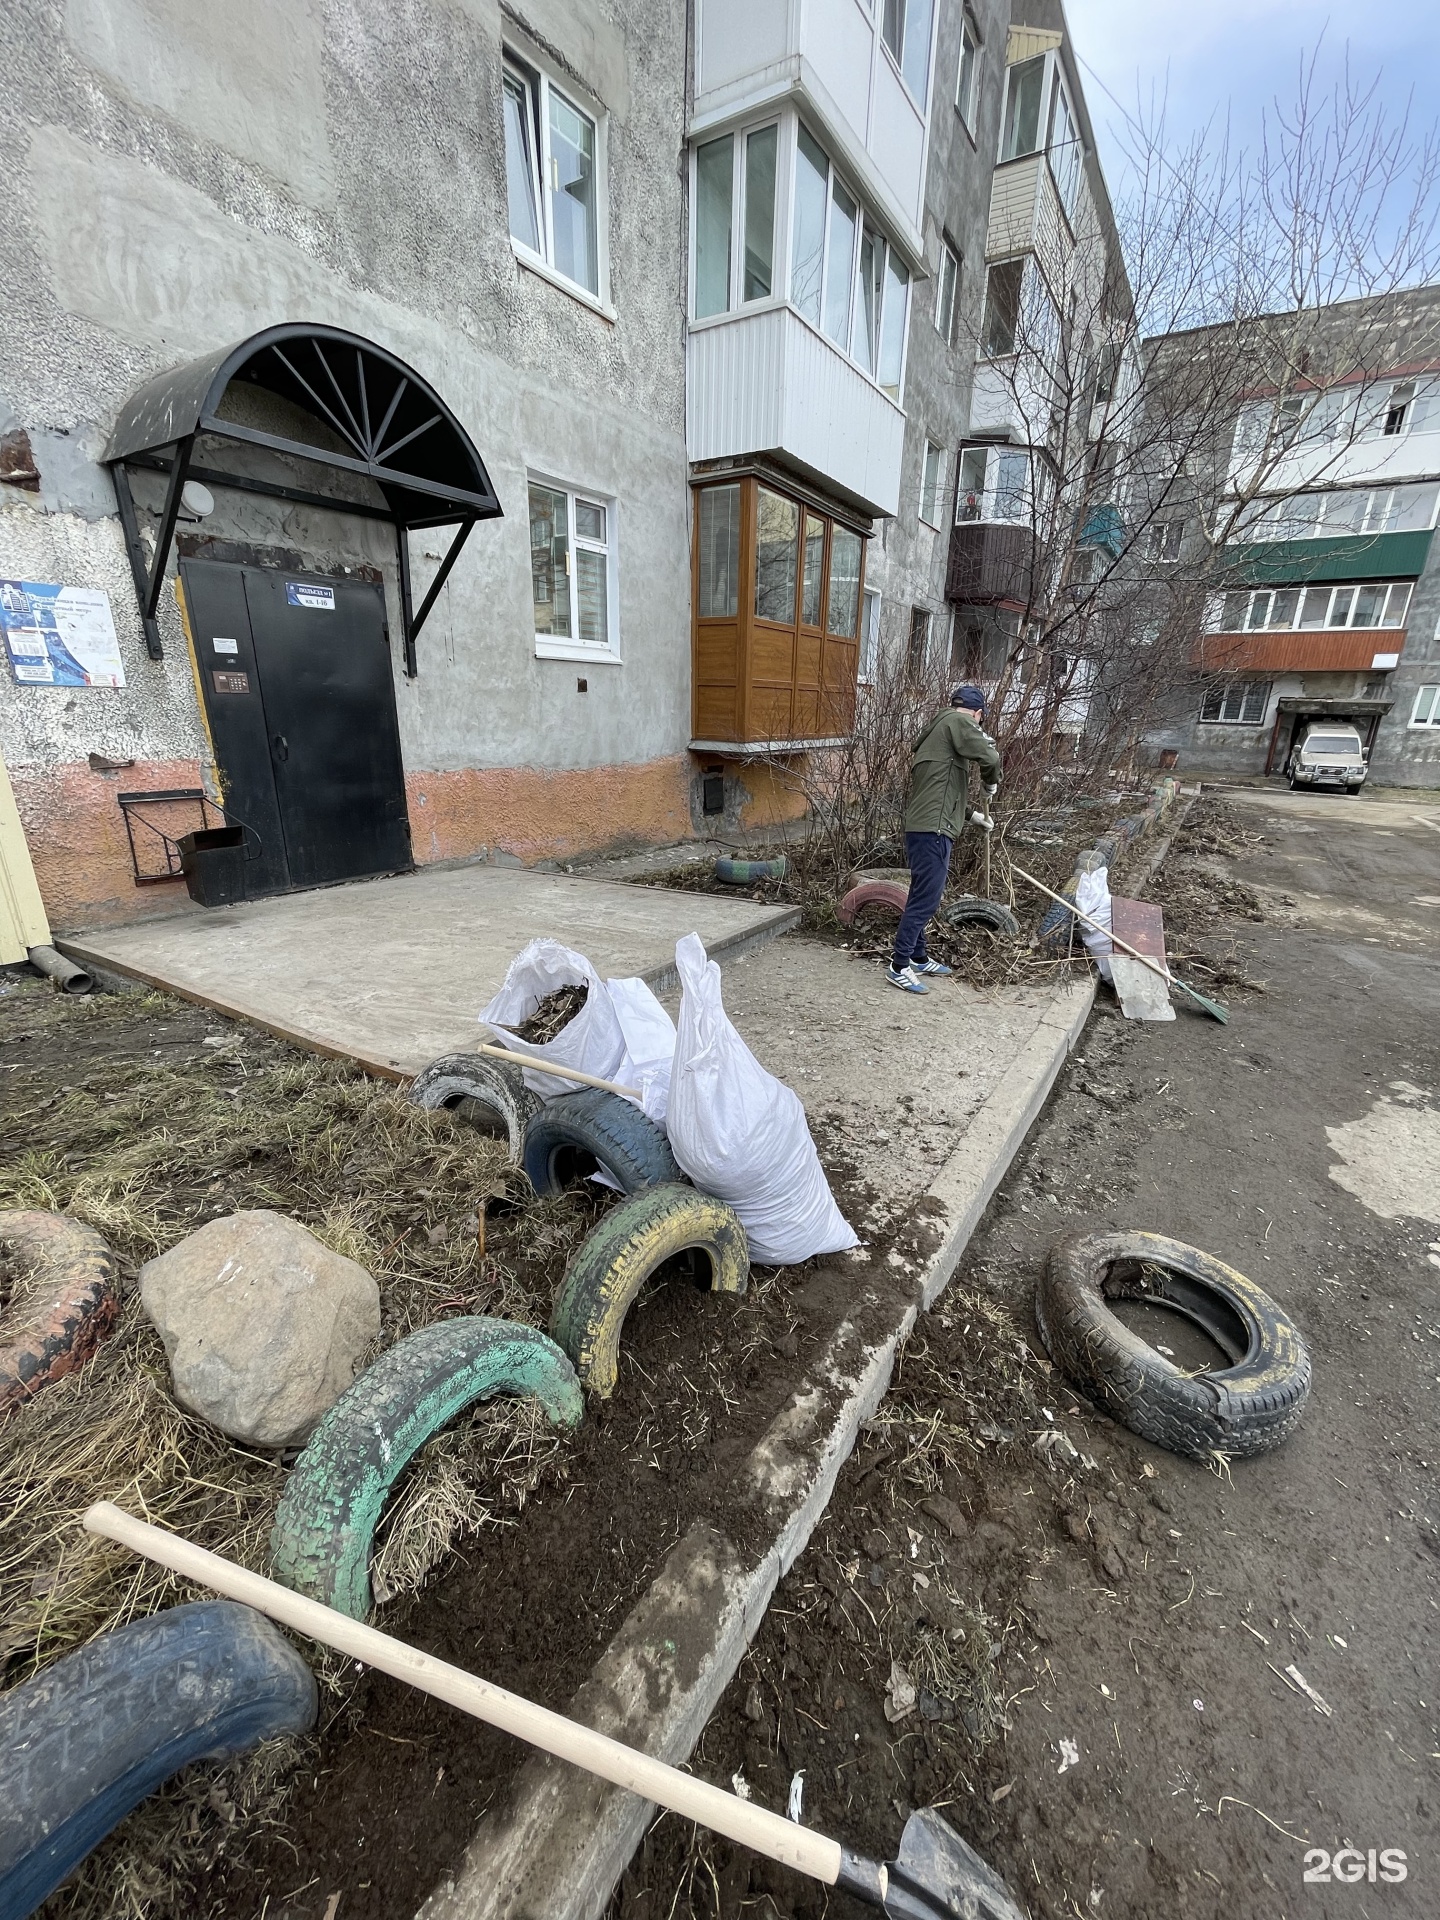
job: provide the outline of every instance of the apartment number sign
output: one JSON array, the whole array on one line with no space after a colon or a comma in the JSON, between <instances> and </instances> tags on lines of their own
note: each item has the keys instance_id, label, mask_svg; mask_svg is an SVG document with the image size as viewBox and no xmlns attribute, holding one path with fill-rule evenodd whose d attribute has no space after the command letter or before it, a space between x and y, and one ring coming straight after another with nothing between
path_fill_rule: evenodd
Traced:
<instances>
[{"instance_id":1,"label":"apartment number sign","mask_svg":"<svg viewBox=\"0 0 1440 1920\"><path fill-rule=\"evenodd\" d=\"M43 687L124 687L125 674L108 593L101 589L0 578L0 626L13 679L20 685Z\"/></svg>"}]
</instances>

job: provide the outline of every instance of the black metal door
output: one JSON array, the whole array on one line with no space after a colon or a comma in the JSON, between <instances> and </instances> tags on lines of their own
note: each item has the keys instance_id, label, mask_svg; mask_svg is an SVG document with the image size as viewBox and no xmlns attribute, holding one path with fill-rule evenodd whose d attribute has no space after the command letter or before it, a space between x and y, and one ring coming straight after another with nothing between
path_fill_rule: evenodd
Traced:
<instances>
[{"instance_id":1,"label":"black metal door","mask_svg":"<svg viewBox=\"0 0 1440 1920\"><path fill-rule=\"evenodd\" d=\"M184 571L206 704L229 809L261 837L260 857L248 868L249 892L261 893L308 887L408 868L412 857L382 589L356 580L187 560ZM229 668L220 664L217 637L237 643ZM227 628L214 627L210 611L230 622Z\"/></svg>"}]
</instances>

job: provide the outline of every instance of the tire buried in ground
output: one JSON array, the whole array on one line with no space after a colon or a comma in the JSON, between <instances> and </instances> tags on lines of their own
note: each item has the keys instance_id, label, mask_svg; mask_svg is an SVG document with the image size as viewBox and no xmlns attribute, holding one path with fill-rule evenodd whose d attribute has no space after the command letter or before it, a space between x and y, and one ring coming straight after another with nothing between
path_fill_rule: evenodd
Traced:
<instances>
[{"instance_id":1,"label":"tire buried in ground","mask_svg":"<svg viewBox=\"0 0 1440 1920\"><path fill-rule=\"evenodd\" d=\"M842 926L852 926L863 911L869 908L873 914L878 910L898 916L903 914L908 898L908 884L898 881L865 881L848 890L837 905L836 914Z\"/></svg>"},{"instance_id":2,"label":"tire buried in ground","mask_svg":"<svg viewBox=\"0 0 1440 1920\"><path fill-rule=\"evenodd\" d=\"M85 1364L115 1325L120 1303L113 1256L95 1230L66 1215L41 1211L0 1211L0 1424L46 1385Z\"/></svg>"},{"instance_id":3,"label":"tire buried in ground","mask_svg":"<svg viewBox=\"0 0 1440 1920\"><path fill-rule=\"evenodd\" d=\"M997 933L1012 937L1020 935L1020 925L1017 917L1007 905L978 896L962 895L941 909L940 918L943 924L952 927L971 924L982 925Z\"/></svg>"},{"instance_id":4,"label":"tire buried in ground","mask_svg":"<svg viewBox=\"0 0 1440 1920\"><path fill-rule=\"evenodd\" d=\"M714 867L715 878L723 884L746 885L764 881L782 881L788 870L788 859L784 856L767 859L750 859L721 856L716 859Z\"/></svg>"},{"instance_id":5,"label":"tire buried in ground","mask_svg":"<svg viewBox=\"0 0 1440 1920\"><path fill-rule=\"evenodd\" d=\"M315 1683L303 1659L276 1627L252 1609L226 1600L178 1606L97 1637L0 1697L0 1913L21 1920L33 1912L111 1830L166 1779L192 1761L236 1756L269 1739L306 1732L318 1711Z\"/></svg>"},{"instance_id":6,"label":"tire buried in ground","mask_svg":"<svg viewBox=\"0 0 1440 1920\"><path fill-rule=\"evenodd\" d=\"M1252 1281L1211 1255L1167 1237L1141 1231L1070 1235L1052 1246L1037 1294L1037 1318L1045 1347L1065 1376L1117 1420L1161 1447L1203 1461L1218 1453L1245 1458L1265 1452L1285 1440L1299 1422L1310 1390L1311 1364L1304 1340L1290 1317ZM1231 1362L1227 1368L1190 1374L1180 1369L1122 1322L1108 1304L1118 1298L1155 1302L1181 1315L1203 1330Z\"/></svg>"},{"instance_id":7,"label":"tire buried in ground","mask_svg":"<svg viewBox=\"0 0 1440 1920\"><path fill-rule=\"evenodd\" d=\"M369 1567L374 1533L394 1485L418 1449L469 1405L502 1393L536 1398L553 1425L573 1428L583 1415L583 1398L571 1363L553 1342L535 1328L483 1315L438 1322L394 1344L352 1384L323 1418L291 1471L278 1506L270 1540L273 1573L280 1582L357 1620L364 1620L371 1606Z\"/></svg>"},{"instance_id":8,"label":"tire buried in ground","mask_svg":"<svg viewBox=\"0 0 1440 1920\"><path fill-rule=\"evenodd\" d=\"M745 1230L730 1206L689 1186L667 1185L635 1193L612 1209L584 1240L571 1261L555 1303L551 1321L551 1334L572 1360L584 1388L606 1398L616 1385L620 1337L627 1312L647 1280L669 1261L685 1253L703 1254L709 1261L711 1291L741 1294L748 1286L749 1258Z\"/></svg>"},{"instance_id":9,"label":"tire buried in ground","mask_svg":"<svg viewBox=\"0 0 1440 1920\"><path fill-rule=\"evenodd\" d=\"M538 1195L555 1195L601 1166L626 1194L663 1183L681 1183L684 1178L663 1132L635 1105L618 1095L590 1087L546 1102L525 1128L523 1167Z\"/></svg>"},{"instance_id":10,"label":"tire buried in ground","mask_svg":"<svg viewBox=\"0 0 1440 1920\"><path fill-rule=\"evenodd\" d=\"M483 1055L461 1053L439 1057L411 1081L406 1097L423 1108L449 1110L459 1118L483 1130L507 1135L512 1159L520 1160L526 1126L542 1106L540 1098L525 1084L521 1067Z\"/></svg>"}]
</instances>

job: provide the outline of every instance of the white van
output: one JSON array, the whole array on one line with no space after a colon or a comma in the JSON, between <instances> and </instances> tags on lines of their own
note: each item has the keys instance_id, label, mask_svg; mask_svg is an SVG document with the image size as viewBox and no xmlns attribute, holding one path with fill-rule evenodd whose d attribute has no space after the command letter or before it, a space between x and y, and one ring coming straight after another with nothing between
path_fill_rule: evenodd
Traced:
<instances>
[{"instance_id":1,"label":"white van","mask_svg":"<svg viewBox=\"0 0 1440 1920\"><path fill-rule=\"evenodd\" d=\"M1367 767L1359 733L1353 725L1343 722L1311 721L1292 748L1287 770L1290 787L1332 785L1352 794L1358 792L1366 777Z\"/></svg>"}]
</instances>

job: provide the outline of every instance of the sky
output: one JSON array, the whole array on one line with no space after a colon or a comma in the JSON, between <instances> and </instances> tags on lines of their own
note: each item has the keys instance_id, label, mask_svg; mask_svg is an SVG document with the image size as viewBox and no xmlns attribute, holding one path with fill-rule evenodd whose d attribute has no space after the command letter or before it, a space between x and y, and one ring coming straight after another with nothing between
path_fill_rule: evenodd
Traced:
<instances>
[{"instance_id":1,"label":"sky","mask_svg":"<svg viewBox=\"0 0 1440 1920\"><path fill-rule=\"evenodd\" d=\"M1183 138L1229 114L1232 139L1249 147L1258 140L1263 114L1276 98L1293 99L1302 53L1321 45L1321 73L1340 73L1348 50L1351 73L1368 81L1379 74L1381 94L1392 109L1401 110L1413 88L1412 124L1429 125L1440 113L1440 9L1435 0L1365 0L1347 5L1328 0L1064 0L1074 46L1081 61L1087 102L1107 174L1118 191L1124 164L1117 137L1126 113L1135 114L1137 95L1148 104L1167 96L1167 120L1173 137Z\"/></svg>"}]
</instances>

